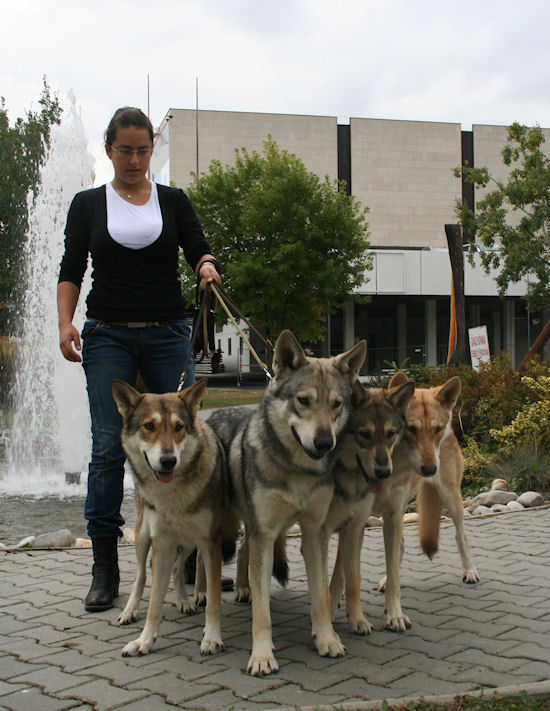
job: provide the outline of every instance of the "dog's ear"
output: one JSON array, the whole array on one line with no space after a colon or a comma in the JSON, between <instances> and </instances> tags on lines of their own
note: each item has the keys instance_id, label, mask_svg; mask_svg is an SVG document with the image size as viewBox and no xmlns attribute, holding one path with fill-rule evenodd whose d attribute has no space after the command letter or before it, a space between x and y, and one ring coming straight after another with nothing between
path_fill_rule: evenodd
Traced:
<instances>
[{"instance_id":1,"label":"dog's ear","mask_svg":"<svg viewBox=\"0 0 550 711\"><path fill-rule=\"evenodd\" d=\"M334 357L334 360L336 367L346 374L351 374L352 380L356 380L358 376L366 355L367 347L366 341L362 339L349 350Z\"/></svg>"},{"instance_id":2,"label":"dog's ear","mask_svg":"<svg viewBox=\"0 0 550 711\"><path fill-rule=\"evenodd\" d=\"M352 397L351 401L352 407L357 408L364 402L371 398L367 389L363 386L359 380L355 380L353 384L352 393Z\"/></svg>"},{"instance_id":3,"label":"dog's ear","mask_svg":"<svg viewBox=\"0 0 550 711\"><path fill-rule=\"evenodd\" d=\"M389 383L388 388L396 387L410 381L406 374L401 371L399 371L394 374Z\"/></svg>"},{"instance_id":4,"label":"dog's ear","mask_svg":"<svg viewBox=\"0 0 550 711\"><path fill-rule=\"evenodd\" d=\"M177 396L184 402L194 420L199 407L200 402L203 397L206 390L207 382L207 378L202 378L190 386L182 390Z\"/></svg>"},{"instance_id":5,"label":"dog's ear","mask_svg":"<svg viewBox=\"0 0 550 711\"><path fill-rule=\"evenodd\" d=\"M437 389L435 397L442 406L451 411L455 406L461 391L461 382L459 376L454 376Z\"/></svg>"},{"instance_id":6,"label":"dog's ear","mask_svg":"<svg viewBox=\"0 0 550 711\"><path fill-rule=\"evenodd\" d=\"M301 346L291 330L285 329L280 334L275 344L273 362L273 371L275 376L281 375L286 369L295 370L307 363L307 359Z\"/></svg>"},{"instance_id":7,"label":"dog's ear","mask_svg":"<svg viewBox=\"0 0 550 711\"><path fill-rule=\"evenodd\" d=\"M112 382L112 392L119 412L123 418L126 417L127 413L135 408L139 402L143 399L144 395L122 380L114 379Z\"/></svg>"},{"instance_id":8,"label":"dog's ear","mask_svg":"<svg viewBox=\"0 0 550 711\"><path fill-rule=\"evenodd\" d=\"M388 397L393 407L404 412L414 394L415 385L413 381L408 379L404 382L393 387L391 385L393 378L388 388Z\"/></svg>"}]
</instances>

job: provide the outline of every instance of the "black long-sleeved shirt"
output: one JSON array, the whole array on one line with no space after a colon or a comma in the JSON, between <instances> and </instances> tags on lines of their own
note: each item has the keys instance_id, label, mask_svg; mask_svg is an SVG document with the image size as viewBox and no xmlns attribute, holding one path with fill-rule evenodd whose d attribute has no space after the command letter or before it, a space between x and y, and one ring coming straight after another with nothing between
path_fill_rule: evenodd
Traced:
<instances>
[{"instance_id":1,"label":"black long-sleeved shirt","mask_svg":"<svg viewBox=\"0 0 550 711\"><path fill-rule=\"evenodd\" d=\"M122 246L112 239L107 228L106 190L103 186L78 193L74 198L69 209L65 231L65 252L60 265L59 282L68 281L80 286L87 266L88 254L92 257L92 287L87 298L87 317L105 322L166 321L181 318L185 315L185 301L182 295L178 272L178 253L181 246L188 264L194 269L202 255L212 253L194 209L184 191L157 184L159 203L163 221L162 232L156 241L144 248L135 250Z\"/></svg>"}]
</instances>

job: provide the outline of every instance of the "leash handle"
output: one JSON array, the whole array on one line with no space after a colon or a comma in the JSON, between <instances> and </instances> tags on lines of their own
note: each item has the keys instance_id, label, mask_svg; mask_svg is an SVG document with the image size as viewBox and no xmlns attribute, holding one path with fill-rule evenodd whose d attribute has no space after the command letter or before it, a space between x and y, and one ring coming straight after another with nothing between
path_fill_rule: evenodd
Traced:
<instances>
[{"instance_id":1,"label":"leash handle","mask_svg":"<svg viewBox=\"0 0 550 711\"><path fill-rule=\"evenodd\" d=\"M218 290L218 287L212 283L211 288L213 292L216 296L219 302L247 345L258 364L263 370L267 378L270 379L274 376L269 371L266 364L263 362L238 324L222 298ZM243 319L248 323L247 318Z\"/></svg>"}]
</instances>

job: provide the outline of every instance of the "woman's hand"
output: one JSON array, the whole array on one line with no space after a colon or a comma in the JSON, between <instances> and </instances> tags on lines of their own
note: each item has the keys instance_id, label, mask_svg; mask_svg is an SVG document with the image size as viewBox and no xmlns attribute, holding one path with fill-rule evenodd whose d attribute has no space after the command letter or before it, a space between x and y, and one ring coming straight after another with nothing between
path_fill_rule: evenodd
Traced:
<instances>
[{"instance_id":1,"label":"woman's hand","mask_svg":"<svg viewBox=\"0 0 550 711\"><path fill-rule=\"evenodd\" d=\"M81 343L80 336L78 331L70 321L68 323L60 325L59 329L60 333L60 338L59 342L61 351L65 359L72 362L81 362L82 358L79 352L81 349Z\"/></svg>"},{"instance_id":2,"label":"woman's hand","mask_svg":"<svg viewBox=\"0 0 550 711\"><path fill-rule=\"evenodd\" d=\"M214 281L219 284L221 284L221 278L218 272L215 267L210 261L205 261L201 263L198 269L198 275L200 279L200 288L204 289L207 283L210 283Z\"/></svg>"}]
</instances>

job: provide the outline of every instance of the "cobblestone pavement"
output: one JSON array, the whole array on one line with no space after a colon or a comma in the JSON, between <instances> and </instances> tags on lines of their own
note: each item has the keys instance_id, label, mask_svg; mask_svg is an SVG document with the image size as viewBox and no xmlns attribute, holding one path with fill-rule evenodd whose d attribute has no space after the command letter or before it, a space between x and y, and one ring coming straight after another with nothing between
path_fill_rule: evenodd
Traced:
<instances>
[{"instance_id":1,"label":"cobblestone pavement","mask_svg":"<svg viewBox=\"0 0 550 711\"><path fill-rule=\"evenodd\" d=\"M335 626L348 650L345 658L320 658L312 647L305 573L297 538L289 538L290 583L285 591L272 583L272 616L279 673L265 678L250 677L244 672L251 644L251 607L235 604L232 593L224 593L223 629L226 652L202 659L198 648L205 614L181 616L173 604L173 590L168 591L159 638L149 656L122 659L122 645L136 637L143 626L146 602L142 603L140 620L128 627L116 626L117 609L95 614L85 613L82 602L90 580L91 550L0 552L0 709L19 711L103 710L123 708L127 711L158 711L176 708L244 711L319 706L356 708L360 702L434 694L453 694L477 689L534 683L550 679L550 507L466 521L466 529L482 582L473 586L462 584L452 523L442 523L440 551L431 563L419 550L416 524L405 526L406 551L402 566L403 606L414 626L402 634L384 630L383 597L375 588L384 568L382 530L367 529L363 551L363 603L375 630L369 637L356 637L348 631L344 612L340 610ZM133 547L120 548L122 583L117 608L125 606L135 568ZM336 547L334 540L331 546L331 565ZM227 567L223 573L234 574L234 567Z\"/></svg>"}]
</instances>

